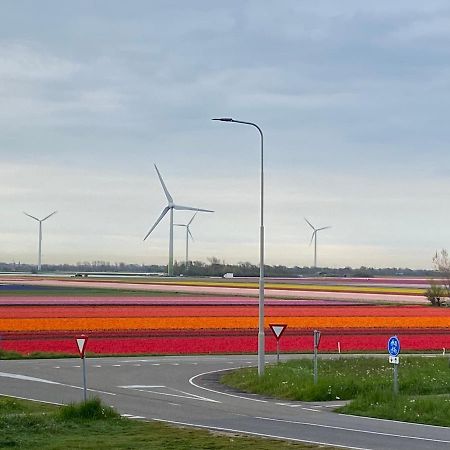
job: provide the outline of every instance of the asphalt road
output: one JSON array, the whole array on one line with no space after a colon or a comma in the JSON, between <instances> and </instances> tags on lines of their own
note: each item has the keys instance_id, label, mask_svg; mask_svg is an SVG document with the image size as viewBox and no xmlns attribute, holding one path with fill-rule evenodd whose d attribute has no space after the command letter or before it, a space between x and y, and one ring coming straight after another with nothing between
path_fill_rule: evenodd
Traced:
<instances>
[{"instance_id":1,"label":"asphalt road","mask_svg":"<svg viewBox=\"0 0 450 450\"><path fill-rule=\"evenodd\" d=\"M399 450L450 449L450 428L421 425L342 415L330 412L330 404L281 401L230 391L217 384L217 372L236 367L256 365L256 356L240 356L209 356L126 358L92 358L86 360L89 395L97 395L124 415L136 419L159 420L172 423L280 439L332 445L355 449ZM0 361L0 394L55 403L64 403L83 400L82 364L80 359L59 359L55 360L34 360ZM273 355L267 359L273 362Z\"/></svg>"}]
</instances>

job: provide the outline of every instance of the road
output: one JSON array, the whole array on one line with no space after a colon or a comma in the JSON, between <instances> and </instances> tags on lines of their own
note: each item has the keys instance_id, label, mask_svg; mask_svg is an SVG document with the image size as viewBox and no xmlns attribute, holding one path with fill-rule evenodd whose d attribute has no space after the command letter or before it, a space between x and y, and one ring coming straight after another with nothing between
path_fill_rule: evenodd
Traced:
<instances>
[{"instance_id":1,"label":"road","mask_svg":"<svg viewBox=\"0 0 450 450\"><path fill-rule=\"evenodd\" d=\"M421 450L425 449L448 450L450 446L450 428L421 425L342 415L330 412L330 406L339 403L327 404L282 401L245 394L226 389L217 383L217 374L231 368L256 365L256 356L201 356L94 358L87 359L87 374L89 395L97 395L125 416L137 419L158 420L171 423L279 439L332 445L338 447L354 449L389 450ZM0 361L0 394L61 404L73 401L81 401L83 397L81 359L58 359L54 360L36 360ZM268 361L275 362L270 354Z\"/></svg>"}]
</instances>

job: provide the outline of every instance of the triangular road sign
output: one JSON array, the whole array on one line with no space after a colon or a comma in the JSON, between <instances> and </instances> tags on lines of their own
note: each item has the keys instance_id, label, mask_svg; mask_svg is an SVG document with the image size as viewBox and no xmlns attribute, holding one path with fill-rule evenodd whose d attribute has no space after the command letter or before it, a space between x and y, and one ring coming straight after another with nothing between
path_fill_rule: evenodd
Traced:
<instances>
[{"instance_id":1,"label":"triangular road sign","mask_svg":"<svg viewBox=\"0 0 450 450\"><path fill-rule=\"evenodd\" d=\"M84 335L83 335L76 338L76 341L79 353L81 358L84 358L85 350L88 337Z\"/></svg>"},{"instance_id":2,"label":"triangular road sign","mask_svg":"<svg viewBox=\"0 0 450 450\"><path fill-rule=\"evenodd\" d=\"M269 324L269 326L271 329L277 340L280 339L280 338L287 326L287 324Z\"/></svg>"}]
</instances>

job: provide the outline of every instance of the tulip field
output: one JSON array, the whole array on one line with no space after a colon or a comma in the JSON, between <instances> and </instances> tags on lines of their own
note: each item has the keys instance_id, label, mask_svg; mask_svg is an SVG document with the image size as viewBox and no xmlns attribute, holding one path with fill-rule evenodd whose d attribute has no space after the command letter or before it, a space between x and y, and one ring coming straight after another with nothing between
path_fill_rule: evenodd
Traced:
<instances>
[{"instance_id":1,"label":"tulip field","mask_svg":"<svg viewBox=\"0 0 450 450\"><path fill-rule=\"evenodd\" d=\"M81 334L89 335L87 351L93 354L194 354L217 353L255 353L257 348L258 300L253 297L200 294L181 295L173 293L163 295L156 293L146 295L142 293L116 292L113 296L87 290L80 295L54 289L49 293L32 286L7 285L2 291L0 284L0 349L17 351L26 354L33 352L52 352L76 354L75 337ZM319 350L330 352L369 351L385 351L388 337L396 333L402 342L402 351L443 351L450 347L450 308L435 308L425 305L383 305L333 300L282 298L266 298L265 306L266 351L275 352L276 341L269 328L270 323L286 324L287 328L280 341L281 352L309 352L312 348L312 331L317 329L323 332Z\"/></svg>"}]
</instances>

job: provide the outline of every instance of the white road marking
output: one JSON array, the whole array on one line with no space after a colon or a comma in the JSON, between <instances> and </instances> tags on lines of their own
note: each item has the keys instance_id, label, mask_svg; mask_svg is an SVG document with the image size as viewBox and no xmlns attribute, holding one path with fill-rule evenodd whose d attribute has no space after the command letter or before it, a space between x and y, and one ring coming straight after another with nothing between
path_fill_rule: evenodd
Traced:
<instances>
[{"instance_id":1,"label":"white road marking","mask_svg":"<svg viewBox=\"0 0 450 450\"><path fill-rule=\"evenodd\" d=\"M315 412L322 412L316 409L305 407L300 404L284 403L277 402L276 404L280 406L284 406L292 408L301 408L299 409Z\"/></svg>"},{"instance_id":2,"label":"white road marking","mask_svg":"<svg viewBox=\"0 0 450 450\"><path fill-rule=\"evenodd\" d=\"M237 398L253 401L263 403L268 403L268 401L260 399L247 397L229 393L218 391L208 388L199 385L194 382L195 378L199 377L213 373L242 368L240 367L234 367L230 369L224 369L211 371L198 374L190 378L189 381L190 384L200 389L202 389L217 394L224 395L232 397Z\"/></svg>"},{"instance_id":3,"label":"white road marking","mask_svg":"<svg viewBox=\"0 0 450 450\"><path fill-rule=\"evenodd\" d=\"M166 420L156 418L152 418L151 420L179 425L189 426L198 428L228 432L262 437L274 439L285 440L295 442L312 444L319 445L326 445L341 448L353 450L372 450L368 448L354 447L327 442L316 441L300 439L284 436L280 436L267 434L235 429L211 426L189 423L180 422L176 421Z\"/></svg>"},{"instance_id":4,"label":"white road marking","mask_svg":"<svg viewBox=\"0 0 450 450\"><path fill-rule=\"evenodd\" d=\"M45 379L28 376L17 374L0 372L0 377L11 378L20 380L27 381L39 382L49 384L59 385L60 383Z\"/></svg>"},{"instance_id":5,"label":"white road marking","mask_svg":"<svg viewBox=\"0 0 450 450\"><path fill-rule=\"evenodd\" d=\"M131 419L145 419L145 417L131 414L121 414L121 417L123 417Z\"/></svg>"},{"instance_id":6,"label":"white road marking","mask_svg":"<svg viewBox=\"0 0 450 450\"><path fill-rule=\"evenodd\" d=\"M0 377L10 378L25 381L39 382L42 383L62 386L77 389L85 389L82 387L76 386L39 378L28 376L17 374L0 372ZM93 392L101 393L114 396L117 394L113 393L107 392L88 388L87 390Z\"/></svg>"},{"instance_id":7,"label":"white road marking","mask_svg":"<svg viewBox=\"0 0 450 450\"><path fill-rule=\"evenodd\" d=\"M111 366L116 367L121 367L121 365L119 364L114 364Z\"/></svg>"},{"instance_id":8,"label":"white road marking","mask_svg":"<svg viewBox=\"0 0 450 450\"><path fill-rule=\"evenodd\" d=\"M141 367L141 364L133 364L133 366L137 367Z\"/></svg>"},{"instance_id":9,"label":"white road marking","mask_svg":"<svg viewBox=\"0 0 450 450\"><path fill-rule=\"evenodd\" d=\"M346 416L355 417L359 419L370 420L387 422L405 424L411 426L427 427L443 429L448 430L448 428L449 427L426 424L410 422L401 421L397 420L384 419L372 417L362 416L358 416L350 414L340 414L340 413L337 415L342 415Z\"/></svg>"},{"instance_id":10,"label":"white road marking","mask_svg":"<svg viewBox=\"0 0 450 450\"><path fill-rule=\"evenodd\" d=\"M52 368L56 369L60 369L62 367L58 366L55 366Z\"/></svg>"},{"instance_id":11,"label":"white road marking","mask_svg":"<svg viewBox=\"0 0 450 450\"><path fill-rule=\"evenodd\" d=\"M101 365L93 365L90 367L100 368L103 366Z\"/></svg>"},{"instance_id":12,"label":"white road marking","mask_svg":"<svg viewBox=\"0 0 450 450\"><path fill-rule=\"evenodd\" d=\"M165 386L163 385L125 385L123 386L117 386L120 388L133 389L137 389L154 388L152 389L161 388L165 388Z\"/></svg>"},{"instance_id":13,"label":"white road marking","mask_svg":"<svg viewBox=\"0 0 450 450\"><path fill-rule=\"evenodd\" d=\"M118 386L119 388L130 389L135 390L141 392L153 393L159 395L182 398L190 399L209 402L218 403L222 402L193 394L176 389L165 386L157 386L135 385L129 385L127 386ZM167 392L163 392L152 390L154 389L166 389L176 393Z\"/></svg>"},{"instance_id":14,"label":"white road marking","mask_svg":"<svg viewBox=\"0 0 450 450\"><path fill-rule=\"evenodd\" d=\"M80 368L82 366L78 365L74 365L70 367L76 368Z\"/></svg>"},{"instance_id":15,"label":"white road marking","mask_svg":"<svg viewBox=\"0 0 450 450\"><path fill-rule=\"evenodd\" d=\"M160 366L160 364L158 363L154 363L151 365L156 366Z\"/></svg>"},{"instance_id":16,"label":"white road marking","mask_svg":"<svg viewBox=\"0 0 450 450\"><path fill-rule=\"evenodd\" d=\"M61 406L64 404L62 403L53 402L41 400L25 397L18 396L14 395L6 394L1 394L2 396L14 398L36 402L47 404L58 405L56 406Z\"/></svg>"},{"instance_id":17,"label":"white road marking","mask_svg":"<svg viewBox=\"0 0 450 450\"><path fill-rule=\"evenodd\" d=\"M441 443L449 443L450 445L450 440L444 440L428 438L416 436L412 436L381 432L343 427L327 425L310 423L306 422L295 421L265 417L254 417L257 419L278 422L295 424L307 426L312 426L322 428L334 429L359 433L379 435L406 439L426 441Z\"/></svg>"}]
</instances>

